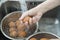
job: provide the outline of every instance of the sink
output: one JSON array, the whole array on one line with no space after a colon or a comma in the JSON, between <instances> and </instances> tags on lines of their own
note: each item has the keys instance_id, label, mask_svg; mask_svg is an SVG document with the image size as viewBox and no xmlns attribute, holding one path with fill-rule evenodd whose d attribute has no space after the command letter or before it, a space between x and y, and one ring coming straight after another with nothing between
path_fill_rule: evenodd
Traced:
<instances>
[{"instance_id":1,"label":"sink","mask_svg":"<svg viewBox=\"0 0 60 40\"><path fill-rule=\"evenodd\" d=\"M39 20L39 30L42 32L50 32L55 34L59 36L59 23L56 23L56 19L50 18L41 18L41 20Z\"/></svg>"}]
</instances>

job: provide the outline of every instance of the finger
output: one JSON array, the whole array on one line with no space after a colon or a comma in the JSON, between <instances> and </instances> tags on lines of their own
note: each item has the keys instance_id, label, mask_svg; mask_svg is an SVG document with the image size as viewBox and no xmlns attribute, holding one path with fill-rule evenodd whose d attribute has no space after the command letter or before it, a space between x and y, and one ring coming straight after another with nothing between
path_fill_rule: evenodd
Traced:
<instances>
[{"instance_id":1,"label":"finger","mask_svg":"<svg viewBox=\"0 0 60 40\"><path fill-rule=\"evenodd\" d=\"M42 17L38 15L36 17L35 15L36 21L36 22L40 20L39 19Z\"/></svg>"},{"instance_id":2,"label":"finger","mask_svg":"<svg viewBox=\"0 0 60 40\"><path fill-rule=\"evenodd\" d=\"M23 23L23 21L19 21L21 22L22 25Z\"/></svg>"},{"instance_id":3,"label":"finger","mask_svg":"<svg viewBox=\"0 0 60 40\"><path fill-rule=\"evenodd\" d=\"M28 24L28 22L23 23L27 26Z\"/></svg>"},{"instance_id":4,"label":"finger","mask_svg":"<svg viewBox=\"0 0 60 40\"><path fill-rule=\"evenodd\" d=\"M43 14L39 12L38 12L36 16L35 15L36 21L40 21L39 20L42 16Z\"/></svg>"},{"instance_id":5,"label":"finger","mask_svg":"<svg viewBox=\"0 0 60 40\"><path fill-rule=\"evenodd\" d=\"M33 23L37 22L36 21L36 17L33 17Z\"/></svg>"},{"instance_id":6,"label":"finger","mask_svg":"<svg viewBox=\"0 0 60 40\"><path fill-rule=\"evenodd\" d=\"M22 20L27 16L29 15L25 13L23 14L22 15L19 19L20 20Z\"/></svg>"},{"instance_id":7,"label":"finger","mask_svg":"<svg viewBox=\"0 0 60 40\"><path fill-rule=\"evenodd\" d=\"M32 19L31 17L29 20L29 23L30 25L33 24Z\"/></svg>"},{"instance_id":8,"label":"finger","mask_svg":"<svg viewBox=\"0 0 60 40\"><path fill-rule=\"evenodd\" d=\"M43 16L41 15L37 15L33 17L33 23L35 23L39 21L39 19Z\"/></svg>"}]
</instances>

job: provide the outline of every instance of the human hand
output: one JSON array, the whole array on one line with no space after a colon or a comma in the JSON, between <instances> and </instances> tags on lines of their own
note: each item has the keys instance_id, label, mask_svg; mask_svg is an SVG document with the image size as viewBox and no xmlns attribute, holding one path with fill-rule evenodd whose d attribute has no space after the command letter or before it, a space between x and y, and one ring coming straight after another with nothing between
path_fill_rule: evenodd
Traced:
<instances>
[{"instance_id":1,"label":"human hand","mask_svg":"<svg viewBox=\"0 0 60 40\"><path fill-rule=\"evenodd\" d=\"M29 23L30 25L34 23L38 22L42 15L42 13L38 12L34 13L30 11L26 11L28 12L24 12L20 18L19 19L19 20L23 20L25 17L30 16L32 17L29 19ZM25 24L28 24L28 22L25 22Z\"/></svg>"}]
</instances>

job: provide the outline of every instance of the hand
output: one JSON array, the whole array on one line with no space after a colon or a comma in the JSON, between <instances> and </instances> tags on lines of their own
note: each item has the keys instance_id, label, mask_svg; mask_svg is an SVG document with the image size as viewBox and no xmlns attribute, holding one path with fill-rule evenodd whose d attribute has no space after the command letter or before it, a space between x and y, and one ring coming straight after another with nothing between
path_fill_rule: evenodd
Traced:
<instances>
[{"instance_id":1,"label":"hand","mask_svg":"<svg viewBox=\"0 0 60 40\"><path fill-rule=\"evenodd\" d=\"M53 0L52 1L50 0L46 0L46 1L42 3L28 11L22 14L21 18L18 19L21 20L25 18L27 16L33 16L33 17L29 19L29 24L35 23L38 22L42 15L46 12L58 6L59 6L60 0L55 0L57 1ZM26 23L28 23L27 21Z\"/></svg>"},{"instance_id":2,"label":"hand","mask_svg":"<svg viewBox=\"0 0 60 40\"><path fill-rule=\"evenodd\" d=\"M19 19L19 20L23 20L24 18L28 16L32 16L29 20L29 24L32 24L38 22L42 15L42 13L38 12L34 13L30 11L26 11L28 12L24 12L20 18ZM28 24L28 22L25 22L25 24Z\"/></svg>"}]
</instances>

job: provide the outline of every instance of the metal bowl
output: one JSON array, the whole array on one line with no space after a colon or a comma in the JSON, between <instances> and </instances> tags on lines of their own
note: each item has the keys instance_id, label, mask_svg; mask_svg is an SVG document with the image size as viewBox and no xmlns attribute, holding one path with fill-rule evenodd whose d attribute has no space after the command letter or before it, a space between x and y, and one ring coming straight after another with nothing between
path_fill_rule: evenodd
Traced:
<instances>
[{"instance_id":1,"label":"metal bowl","mask_svg":"<svg viewBox=\"0 0 60 40\"><path fill-rule=\"evenodd\" d=\"M38 40L42 38L54 39L60 39L60 37L59 37L56 35L52 33L48 32L40 32L36 33L28 37L26 40L30 40L32 38L37 38Z\"/></svg>"},{"instance_id":2,"label":"metal bowl","mask_svg":"<svg viewBox=\"0 0 60 40\"><path fill-rule=\"evenodd\" d=\"M27 37L23 38L18 37L14 38L9 35L9 30L8 32L9 28L8 23L11 21L15 21L19 19L19 18L22 14L22 12L18 11L10 13L3 18L1 22L1 31L3 34L5 36L10 39L18 39L22 40L27 38L28 36L32 35L32 34L37 32L38 28L38 23L35 24L30 26L32 29L32 30L29 30L27 35ZM30 34L29 32L30 31Z\"/></svg>"}]
</instances>

